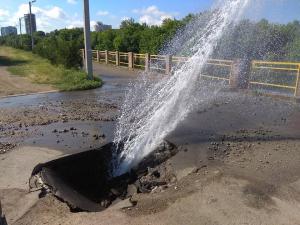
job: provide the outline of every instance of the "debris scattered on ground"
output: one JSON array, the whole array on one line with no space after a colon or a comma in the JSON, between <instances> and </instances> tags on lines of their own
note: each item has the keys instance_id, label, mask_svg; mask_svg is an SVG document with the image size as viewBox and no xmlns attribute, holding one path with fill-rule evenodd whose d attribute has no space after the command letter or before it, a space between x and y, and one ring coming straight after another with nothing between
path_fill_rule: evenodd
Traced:
<instances>
[{"instance_id":1,"label":"debris scattered on ground","mask_svg":"<svg viewBox=\"0 0 300 225\"><path fill-rule=\"evenodd\" d=\"M2 154L6 153L10 151L16 147L16 144L10 143L4 143L0 142L0 154Z\"/></svg>"},{"instance_id":2,"label":"debris scattered on ground","mask_svg":"<svg viewBox=\"0 0 300 225\"><path fill-rule=\"evenodd\" d=\"M56 123L63 123L81 121L95 121L93 122L102 121L106 122L109 121L115 121L117 114L117 105L112 103L100 102L91 97L80 100L52 101L46 102L41 105L33 105L16 107L0 108L0 138L5 138L9 143L20 144L23 142L26 137L39 136L44 136L44 134L36 131L38 127L47 126ZM80 134L82 138L86 138L90 135L88 130L77 132L78 128L65 124L65 126L53 127L52 125L50 132L57 136L58 139L53 142L62 143L61 136L66 135L70 133L73 137ZM6 153L14 148L0 145L0 154ZM103 140L106 136L102 133L95 135L95 140ZM32 141L33 144L36 141Z\"/></svg>"}]
</instances>

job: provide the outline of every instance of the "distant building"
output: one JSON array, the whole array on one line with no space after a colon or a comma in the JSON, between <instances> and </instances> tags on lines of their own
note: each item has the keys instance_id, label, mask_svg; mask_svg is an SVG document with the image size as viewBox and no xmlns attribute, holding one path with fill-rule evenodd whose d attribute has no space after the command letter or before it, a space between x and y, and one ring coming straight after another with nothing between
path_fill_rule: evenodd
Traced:
<instances>
[{"instance_id":1,"label":"distant building","mask_svg":"<svg viewBox=\"0 0 300 225\"><path fill-rule=\"evenodd\" d=\"M96 22L96 24L94 26L95 31L98 32L112 29L112 25L108 25L104 24L101 22Z\"/></svg>"},{"instance_id":2,"label":"distant building","mask_svg":"<svg viewBox=\"0 0 300 225\"><path fill-rule=\"evenodd\" d=\"M12 26L8 26L6 27L2 27L1 30L1 36L13 35L17 35L17 28Z\"/></svg>"},{"instance_id":3,"label":"distant building","mask_svg":"<svg viewBox=\"0 0 300 225\"><path fill-rule=\"evenodd\" d=\"M25 26L27 35L28 34L30 34L30 14L24 14ZM32 31L32 32L36 32L37 30L36 23L36 19L35 14L31 14Z\"/></svg>"}]
</instances>

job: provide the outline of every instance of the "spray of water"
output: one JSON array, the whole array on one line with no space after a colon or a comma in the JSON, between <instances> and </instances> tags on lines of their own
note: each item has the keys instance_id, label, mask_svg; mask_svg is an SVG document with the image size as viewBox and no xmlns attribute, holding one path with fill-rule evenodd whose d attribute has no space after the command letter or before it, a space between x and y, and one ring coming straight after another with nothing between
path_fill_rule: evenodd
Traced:
<instances>
[{"instance_id":1,"label":"spray of water","mask_svg":"<svg viewBox=\"0 0 300 225\"><path fill-rule=\"evenodd\" d=\"M172 70L172 76L162 78L154 81L147 73L143 74L138 81L131 85L125 99L117 125L114 142L118 146L122 145L122 151L118 153L114 175L120 175L126 172L138 163L159 145L166 136L175 129L179 122L181 122L196 105L204 99L194 96L200 89L205 89L205 86L199 87L199 75L213 51L215 46L228 26L232 24L239 16L250 0L224 0L217 3L205 24L202 28L196 27L200 22L196 19L175 37L168 45L166 52L171 52L174 54L173 48L178 53L187 52L192 55L187 62ZM189 38L182 39L184 36Z\"/></svg>"}]
</instances>

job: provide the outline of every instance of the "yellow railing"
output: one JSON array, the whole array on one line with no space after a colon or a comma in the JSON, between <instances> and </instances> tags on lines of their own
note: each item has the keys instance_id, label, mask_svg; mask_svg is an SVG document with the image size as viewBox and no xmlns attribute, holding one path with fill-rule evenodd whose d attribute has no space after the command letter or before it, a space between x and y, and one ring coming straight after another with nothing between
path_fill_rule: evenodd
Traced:
<instances>
[{"instance_id":1,"label":"yellow railing","mask_svg":"<svg viewBox=\"0 0 300 225\"><path fill-rule=\"evenodd\" d=\"M146 54L140 54L134 53L133 56L134 61L133 61L134 63L133 64L134 68L143 68L144 70L145 66ZM140 63L143 62L142 64Z\"/></svg>"},{"instance_id":2,"label":"yellow railing","mask_svg":"<svg viewBox=\"0 0 300 225\"><path fill-rule=\"evenodd\" d=\"M225 76L227 77L221 77L216 75L212 75L202 74L200 76L205 78L209 78L211 79L228 81L229 82L232 70L233 61L229 60L211 59L209 59L206 63L206 65L210 65L218 67L228 68L229 69L229 73ZM172 58L172 63L174 63L178 65L186 62L190 58L186 57L174 56Z\"/></svg>"},{"instance_id":3,"label":"yellow railing","mask_svg":"<svg viewBox=\"0 0 300 225\"><path fill-rule=\"evenodd\" d=\"M99 62L105 62L106 60L106 51L99 51Z\"/></svg>"},{"instance_id":4,"label":"yellow railing","mask_svg":"<svg viewBox=\"0 0 300 225\"><path fill-rule=\"evenodd\" d=\"M162 71L166 71L166 56L162 55L150 55L150 69L155 70ZM161 68L162 65L159 64L163 64L163 68L162 66ZM157 63L154 63L155 62Z\"/></svg>"},{"instance_id":5,"label":"yellow railing","mask_svg":"<svg viewBox=\"0 0 300 225\"><path fill-rule=\"evenodd\" d=\"M92 56L93 60L97 60L97 54L98 54L96 50L92 50Z\"/></svg>"},{"instance_id":6,"label":"yellow railing","mask_svg":"<svg viewBox=\"0 0 300 225\"><path fill-rule=\"evenodd\" d=\"M119 62L120 66L128 67L129 64L128 59L128 53L124 52L119 52Z\"/></svg>"},{"instance_id":7,"label":"yellow railing","mask_svg":"<svg viewBox=\"0 0 300 225\"><path fill-rule=\"evenodd\" d=\"M295 96L297 95L298 87L299 83L300 69L300 63L284 62L257 61L252 61L252 74L258 71L264 70L263 71L273 72L264 75L260 77L261 79L257 81L257 76L252 76L249 83L255 85L285 89L292 90Z\"/></svg>"},{"instance_id":8,"label":"yellow railing","mask_svg":"<svg viewBox=\"0 0 300 225\"><path fill-rule=\"evenodd\" d=\"M109 51L108 54L108 62L115 64L116 62L116 52Z\"/></svg>"},{"instance_id":9,"label":"yellow railing","mask_svg":"<svg viewBox=\"0 0 300 225\"><path fill-rule=\"evenodd\" d=\"M209 59L206 63L206 65L211 65L216 67L227 68L229 70L225 77L218 76L216 75L207 75L203 74L200 76L213 79L226 81L229 82L232 71L233 61L229 60L211 59Z\"/></svg>"},{"instance_id":10,"label":"yellow railing","mask_svg":"<svg viewBox=\"0 0 300 225\"><path fill-rule=\"evenodd\" d=\"M172 58L172 62L177 64L181 63L185 63L188 59L188 57L173 56Z\"/></svg>"},{"instance_id":11,"label":"yellow railing","mask_svg":"<svg viewBox=\"0 0 300 225\"><path fill-rule=\"evenodd\" d=\"M278 91L282 92L281 89L286 91L293 92L294 96L299 96L300 86L300 63L285 62L260 61L255 60L251 62L251 68L249 72L249 85L255 87L263 87L267 90ZM173 67L179 66L188 61L189 57L161 55L155 55L131 53L125 52L103 51L99 51L93 50L92 53L93 59L99 62L104 62L118 65L119 66L157 71L170 74ZM206 78L217 80L222 80L230 83L231 77L234 81L236 76L232 76L234 71L235 73L239 70L234 61L230 60L213 59L209 59L206 63L200 76Z\"/></svg>"}]
</instances>

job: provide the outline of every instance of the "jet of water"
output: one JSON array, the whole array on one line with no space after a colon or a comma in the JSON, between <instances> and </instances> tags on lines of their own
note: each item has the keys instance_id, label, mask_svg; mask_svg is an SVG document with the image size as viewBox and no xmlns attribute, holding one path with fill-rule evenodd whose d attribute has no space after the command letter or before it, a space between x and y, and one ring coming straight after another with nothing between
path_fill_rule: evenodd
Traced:
<instances>
[{"instance_id":1,"label":"jet of water","mask_svg":"<svg viewBox=\"0 0 300 225\"><path fill-rule=\"evenodd\" d=\"M158 80L151 79L147 73L144 73L137 82L131 84L129 90L126 94L124 103L121 109L121 114L118 120L114 141L117 147L122 145L122 151L118 153L114 174L115 176L123 174L139 163L142 159L153 151L169 133L173 131L176 127L188 114L193 108L206 99L212 96L204 94L201 98L194 95L201 89L205 90L207 87L203 85L199 87L199 79L201 85L201 79L199 76L206 62L212 53L217 43L227 28L239 17L246 6L249 0L223 0L216 4L208 20L202 28L196 27L200 22L200 18L196 19L177 35L169 44L165 52L171 52L175 48L177 53L182 52L188 52L193 55L184 64L173 69L171 76L162 78ZM190 37L182 43L182 33ZM200 92L205 94L205 91Z\"/></svg>"}]
</instances>

